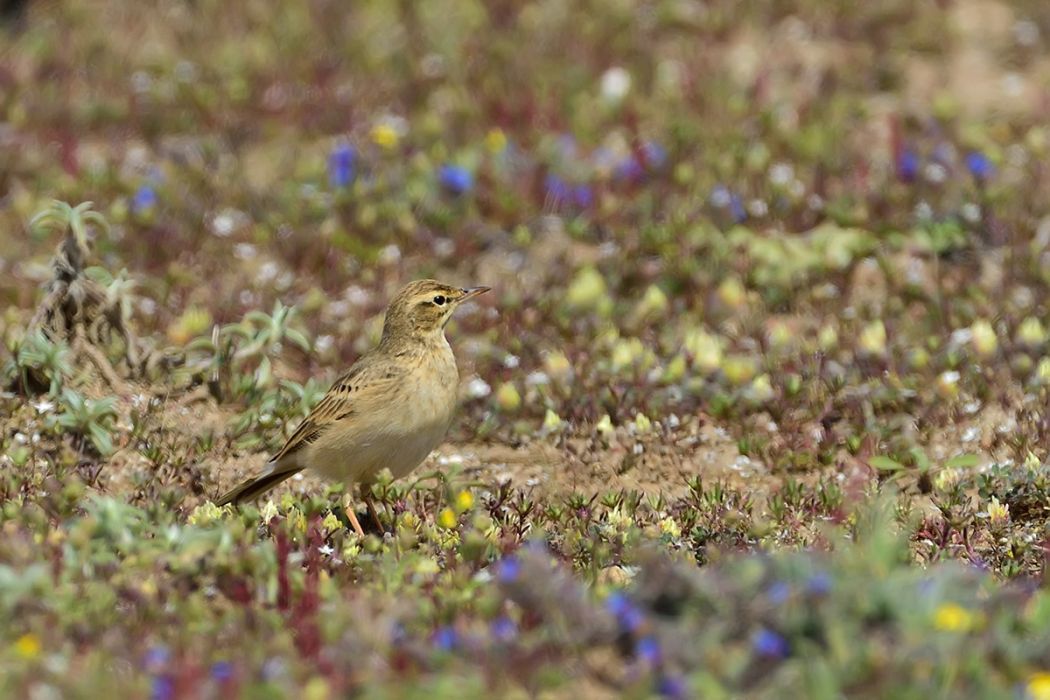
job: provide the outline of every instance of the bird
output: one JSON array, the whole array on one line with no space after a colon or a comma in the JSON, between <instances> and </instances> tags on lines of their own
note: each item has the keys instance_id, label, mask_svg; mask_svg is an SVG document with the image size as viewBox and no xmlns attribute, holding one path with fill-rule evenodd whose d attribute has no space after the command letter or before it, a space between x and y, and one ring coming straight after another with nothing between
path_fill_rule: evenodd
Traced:
<instances>
[{"instance_id":1,"label":"bird","mask_svg":"<svg viewBox=\"0 0 1050 700\"><path fill-rule=\"evenodd\" d=\"M402 478L418 467L446 435L456 406L459 377L455 356L445 336L445 327L458 306L491 289L483 286L463 288L429 279L410 282L397 293L387 308L380 342L342 374L257 476L245 481L220 497L216 505L238 504L253 500L306 468L331 481L351 485L360 483L364 500L372 517L378 521L367 488L381 470L387 467L395 478ZM363 537L363 530L352 507L345 509L356 533Z\"/></svg>"}]
</instances>

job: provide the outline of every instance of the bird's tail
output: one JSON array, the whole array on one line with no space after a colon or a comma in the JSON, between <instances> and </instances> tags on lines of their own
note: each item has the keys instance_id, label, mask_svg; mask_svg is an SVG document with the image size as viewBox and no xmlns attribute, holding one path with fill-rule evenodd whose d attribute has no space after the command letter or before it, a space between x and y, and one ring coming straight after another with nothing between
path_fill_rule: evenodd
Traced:
<instances>
[{"instance_id":1,"label":"bird's tail","mask_svg":"<svg viewBox=\"0 0 1050 700\"><path fill-rule=\"evenodd\" d=\"M260 476L247 480L223 495L216 503L219 507L229 504L238 504L253 500L302 470L300 466L293 464L284 465L271 462Z\"/></svg>"}]
</instances>

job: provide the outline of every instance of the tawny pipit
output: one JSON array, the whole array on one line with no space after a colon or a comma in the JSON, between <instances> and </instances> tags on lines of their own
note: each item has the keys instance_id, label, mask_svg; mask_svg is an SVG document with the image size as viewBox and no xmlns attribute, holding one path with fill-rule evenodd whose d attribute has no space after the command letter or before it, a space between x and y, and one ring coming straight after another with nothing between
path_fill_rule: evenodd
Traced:
<instances>
[{"instance_id":1,"label":"tawny pipit","mask_svg":"<svg viewBox=\"0 0 1050 700\"><path fill-rule=\"evenodd\" d=\"M457 399L458 373L455 358L443 331L454 310L464 301L489 290L488 286L464 289L429 280L412 282L400 290L387 309L381 341L377 347L360 358L330 389L279 451L268 462L263 472L222 496L217 504L238 503L253 499L304 469L310 469L329 479L349 485L362 483L370 512L375 513L367 496L367 485L385 467L398 479L413 471L443 439L451 421ZM364 533L352 508L345 509L358 535Z\"/></svg>"}]
</instances>

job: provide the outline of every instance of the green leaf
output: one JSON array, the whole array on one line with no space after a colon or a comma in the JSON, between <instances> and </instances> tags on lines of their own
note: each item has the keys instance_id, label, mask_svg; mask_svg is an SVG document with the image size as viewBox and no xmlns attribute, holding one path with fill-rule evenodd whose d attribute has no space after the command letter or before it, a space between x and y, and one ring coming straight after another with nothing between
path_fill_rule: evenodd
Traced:
<instances>
[{"instance_id":1,"label":"green leaf","mask_svg":"<svg viewBox=\"0 0 1050 700\"><path fill-rule=\"evenodd\" d=\"M871 457L868 461L869 465L877 470L890 472L902 470L906 467L888 456L878 455Z\"/></svg>"},{"instance_id":2,"label":"green leaf","mask_svg":"<svg viewBox=\"0 0 1050 700\"><path fill-rule=\"evenodd\" d=\"M951 458L945 462L944 466L948 468L971 468L977 466L981 460L979 455L973 454L962 454Z\"/></svg>"},{"instance_id":3,"label":"green leaf","mask_svg":"<svg viewBox=\"0 0 1050 700\"><path fill-rule=\"evenodd\" d=\"M88 430L91 441L101 455L107 456L113 452L113 445L111 437L108 431L101 425L97 423L93 423L89 425Z\"/></svg>"}]
</instances>

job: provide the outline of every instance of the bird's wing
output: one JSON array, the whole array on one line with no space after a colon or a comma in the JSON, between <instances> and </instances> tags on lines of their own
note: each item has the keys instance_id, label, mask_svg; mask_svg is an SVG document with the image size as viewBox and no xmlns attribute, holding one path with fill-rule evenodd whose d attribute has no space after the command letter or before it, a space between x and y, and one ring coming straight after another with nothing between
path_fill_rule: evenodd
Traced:
<instances>
[{"instance_id":1,"label":"bird's wing","mask_svg":"<svg viewBox=\"0 0 1050 700\"><path fill-rule=\"evenodd\" d=\"M325 395L298 427L285 444L269 461L275 462L296 452L317 440L321 434L337 422L351 419L362 406L372 407L386 403L384 397L402 378L406 370L394 363L378 361L372 356L366 355L353 365L349 371L337 379Z\"/></svg>"}]
</instances>

